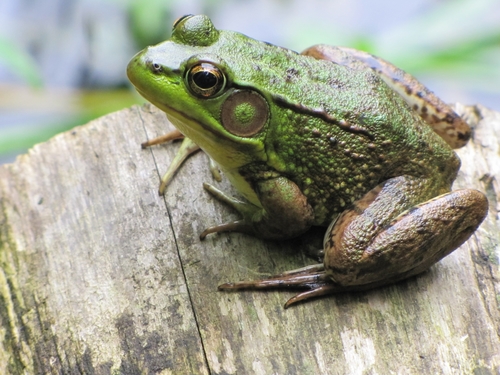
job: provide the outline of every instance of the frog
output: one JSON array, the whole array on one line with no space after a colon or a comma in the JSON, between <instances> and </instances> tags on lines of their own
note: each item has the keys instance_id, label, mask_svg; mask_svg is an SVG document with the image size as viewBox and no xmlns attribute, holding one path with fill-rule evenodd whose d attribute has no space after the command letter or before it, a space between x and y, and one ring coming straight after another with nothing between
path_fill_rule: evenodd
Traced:
<instances>
[{"instance_id":1,"label":"frog","mask_svg":"<svg viewBox=\"0 0 500 375\"><path fill-rule=\"evenodd\" d=\"M323 228L324 234L321 262L258 280L223 283L217 289L225 291L252 289L296 289L298 293L287 301L285 308L303 301L339 292L362 291L393 283L420 274L464 243L475 231L487 215L488 201L483 193L474 189L451 190L462 162L453 149L464 146L472 135L469 125L449 106L409 74L382 59L363 51L326 45L316 45L300 53L265 42L259 41L237 32L216 29L210 18L204 15L187 15L174 22L170 39L145 49L134 56L127 67L128 79L142 96L164 112L176 130L144 143L143 147L182 138L182 144L160 186L161 193L185 159L199 149L203 150L224 174L243 199L230 196L207 182L203 186L214 197L237 211L242 219L208 228L199 235L202 240L209 234L224 232L242 232L267 240L284 240L301 236L313 227Z\"/></svg>"}]
</instances>

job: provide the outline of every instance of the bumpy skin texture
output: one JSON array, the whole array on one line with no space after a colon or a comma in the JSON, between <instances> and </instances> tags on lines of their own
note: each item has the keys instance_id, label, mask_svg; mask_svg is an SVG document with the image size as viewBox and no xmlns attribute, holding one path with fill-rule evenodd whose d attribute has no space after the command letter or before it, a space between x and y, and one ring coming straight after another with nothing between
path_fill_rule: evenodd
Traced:
<instances>
[{"instance_id":1,"label":"bumpy skin texture","mask_svg":"<svg viewBox=\"0 0 500 375\"><path fill-rule=\"evenodd\" d=\"M297 274L312 276L309 282L298 281L296 274L279 276L264 284L258 282L223 285L223 289L289 285L311 288L304 298L358 286L362 289L397 280L420 272L452 251L470 236L486 215L487 201L481 193L471 190L448 193L460 167L460 161L449 145L415 112L415 101L404 98L380 77L381 69L375 69L357 57L335 60L325 46L307 50L307 57L233 32L216 30L206 16L184 17L175 23L171 39L137 54L128 66L129 78L143 96L165 111L175 126L215 160L233 184L250 203L239 202L209 186L208 191L243 214L243 221L211 228L201 235L228 230L241 230L265 238L281 239L299 235L314 225L329 226L324 242L325 260L324 267ZM462 128L454 132L448 130L452 123L464 125L450 108L435 108L434 113L451 113L443 116L448 129L443 134L449 144L462 145L470 130ZM409 75L397 73L388 83L418 88L413 94L423 87ZM418 103L427 115L432 111L427 106L436 99L427 89L426 104ZM382 60L376 60L378 64L388 64ZM454 143L453 137L462 139Z\"/></svg>"}]
</instances>

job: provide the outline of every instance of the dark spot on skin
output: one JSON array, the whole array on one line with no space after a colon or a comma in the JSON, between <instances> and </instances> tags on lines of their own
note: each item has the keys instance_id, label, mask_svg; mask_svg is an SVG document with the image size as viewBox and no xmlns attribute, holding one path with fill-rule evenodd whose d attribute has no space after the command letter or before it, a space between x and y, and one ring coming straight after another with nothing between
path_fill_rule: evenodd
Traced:
<instances>
[{"instance_id":1,"label":"dark spot on skin","mask_svg":"<svg viewBox=\"0 0 500 375\"><path fill-rule=\"evenodd\" d=\"M428 146L427 142L424 141L422 140L421 139L420 146L423 150L424 149L428 148Z\"/></svg>"},{"instance_id":2,"label":"dark spot on skin","mask_svg":"<svg viewBox=\"0 0 500 375\"><path fill-rule=\"evenodd\" d=\"M420 91L416 93L416 96L420 98L424 98L425 97L425 93L421 91Z\"/></svg>"},{"instance_id":3,"label":"dark spot on skin","mask_svg":"<svg viewBox=\"0 0 500 375\"><path fill-rule=\"evenodd\" d=\"M334 79L333 79L329 81L329 85L333 88L336 89L340 89L344 88L344 87L343 83L338 80Z\"/></svg>"},{"instance_id":4,"label":"dark spot on skin","mask_svg":"<svg viewBox=\"0 0 500 375\"><path fill-rule=\"evenodd\" d=\"M419 106L416 104L414 104L413 107L414 110L417 111L419 110Z\"/></svg>"},{"instance_id":5,"label":"dark spot on skin","mask_svg":"<svg viewBox=\"0 0 500 375\"><path fill-rule=\"evenodd\" d=\"M457 133L457 135L458 139L463 140L469 140L470 138L470 133Z\"/></svg>"},{"instance_id":6,"label":"dark spot on skin","mask_svg":"<svg viewBox=\"0 0 500 375\"><path fill-rule=\"evenodd\" d=\"M274 140L273 145L275 152L280 153L280 142L275 141Z\"/></svg>"},{"instance_id":7,"label":"dark spot on skin","mask_svg":"<svg viewBox=\"0 0 500 375\"><path fill-rule=\"evenodd\" d=\"M423 106L421 110L422 113L427 113L428 109L426 106Z\"/></svg>"},{"instance_id":8,"label":"dark spot on skin","mask_svg":"<svg viewBox=\"0 0 500 375\"><path fill-rule=\"evenodd\" d=\"M331 236L328 240L328 244L327 248L333 248L334 246L334 242L332 237Z\"/></svg>"},{"instance_id":9,"label":"dark spot on skin","mask_svg":"<svg viewBox=\"0 0 500 375\"><path fill-rule=\"evenodd\" d=\"M433 123L437 123L441 121L440 120L439 117L433 114L431 117L433 122Z\"/></svg>"},{"instance_id":10,"label":"dark spot on skin","mask_svg":"<svg viewBox=\"0 0 500 375\"><path fill-rule=\"evenodd\" d=\"M449 114L447 114L445 118L445 120L446 122L451 124L452 123L454 122L455 118L453 115Z\"/></svg>"},{"instance_id":11,"label":"dark spot on skin","mask_svg":"<svg viewBox=\"0 0 500 375\"><path fill-rule=\"evenodd\" d=\"M412 95L412 89L408 86L405 87L406 94L411 95Z\"/></svg>"},{"instance_id":12,"label":"dark spot on skin","mask_svg":"<svg viewBox=\"0 0 500 375\"><path fill-rule=\"evenodd\" d=\"M298 75L298 71L294 68L288 68L286 72L288 77L290 77L290 78L294 76L297 76Z\"/></svg>"}]
</instances>

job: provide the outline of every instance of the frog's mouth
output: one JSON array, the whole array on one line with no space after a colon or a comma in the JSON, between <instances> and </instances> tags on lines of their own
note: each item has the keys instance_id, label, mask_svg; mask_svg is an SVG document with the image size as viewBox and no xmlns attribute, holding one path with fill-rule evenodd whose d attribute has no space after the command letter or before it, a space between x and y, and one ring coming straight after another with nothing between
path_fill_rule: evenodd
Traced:
<instances>
[{"instance_id":1,"label":"frog's mouth","mask_svg":"<svg viewBox=\"0 0 500 375\"><path fill-rule=\"evenodd\" d=\"M195 143L217 163L228 170L237 169L249 163L254 159L250 156L260 155L264 150L263 146L259 149L255 149L255 143L250 141L248 138L241 140L237 137L234 139L230 138L227 133L222 132L215 128L208 125L162 101L158 101L157 98L151 98L144 92L136 87L137 92L166 114L169 121L184 135L189 138ZM243 146L245 142L251 150Z\"/></svg>"},{"instance_id":2,"label":"frog's mouth","mask_svg":"<svg viewBox=\"0 0 500 375\"><path fill-rule=\"evenodd\" d=\"M136 91L142 96L158 108L167 114L167 117L176 127L182 133L187 136L185 133L185 129L190 129L186 131L188 132L195 131L201 134L204 132L209 132L215 137L221 138L221 135L216 130L199 121L183 112L178 110L172 106L169 105L165 102L159 101L154 98L149 97L147 93L136 87ZM197 131L199 128L204 130Z\"/></svg>"}]
</instances>

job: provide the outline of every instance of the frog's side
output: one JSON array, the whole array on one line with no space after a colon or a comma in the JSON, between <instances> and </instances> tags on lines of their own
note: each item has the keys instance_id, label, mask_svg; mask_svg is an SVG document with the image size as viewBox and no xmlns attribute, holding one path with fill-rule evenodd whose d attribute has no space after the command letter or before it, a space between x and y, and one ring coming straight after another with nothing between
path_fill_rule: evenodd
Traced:
<instances>
[{"instance_id":1,"label":"frog's side","mask_svg":"<svg viewBox=\"0 0 500 375\"><path fill-rule=\"evenodd\" d=\"M223 284L222 289L300 286L312 289L295 297L291 302L336 291L365 289L401 279L421 272L455 249L471 235L486 215L487 202L483 194L474 190L462 190L449 193L461 163L455 153L410 106L371 69L366 66L366 54L351 60L349 51L318 46L305 52L313 58L251 39L238 33L216 30L206 16L192 16L176 21L171 40L145 50L132 60L128 68L129 78L143 96L165 111L176 127L215 160L234 185L250 203L236 201L211 186L206 188L218 198L236 208L244 216L242 221L210 228L202 234L231 230L250 232L264 238L289 238L303 233L313 225L329 226L324 239L324 264L250 283ZM446 112L444 136L450 144L463 144L470 132L451 110L423 105L435 99L429 92L419 89L431 98L415 94L419 101L410 104L425 114ZM400 70L389 80L398 83Z\"/></svg>"}]
</instances>

